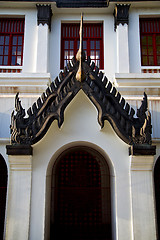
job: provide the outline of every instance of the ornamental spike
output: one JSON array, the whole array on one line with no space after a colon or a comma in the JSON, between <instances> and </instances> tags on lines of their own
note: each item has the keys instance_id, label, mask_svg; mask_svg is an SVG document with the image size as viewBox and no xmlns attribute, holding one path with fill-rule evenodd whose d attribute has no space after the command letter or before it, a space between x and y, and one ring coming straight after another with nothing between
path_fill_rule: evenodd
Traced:
<instances>
[{"instance_id":1,"label":"ornamental spike","mask_svg":"<svg viewBox=\"0 0 160 240\"><path fill-rule=\"evenodd\" d=\"M82 12L81 17L80 30L79 35L80 33L80 42L79 49L76 56L77 61L79 61L79 67L76 75L76 79L81 82L85 79L85 76L84 76L82 63L85 59L85 54L83 50L83 14Z\"/></svg>"}]
</instances>

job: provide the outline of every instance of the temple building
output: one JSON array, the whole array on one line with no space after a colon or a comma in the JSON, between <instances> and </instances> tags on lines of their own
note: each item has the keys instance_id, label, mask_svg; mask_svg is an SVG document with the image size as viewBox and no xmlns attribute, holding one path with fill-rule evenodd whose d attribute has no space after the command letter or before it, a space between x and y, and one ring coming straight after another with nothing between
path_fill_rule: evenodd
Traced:
<instances>
[{"instance_id":1,"label":"temple building","mask_svg":"<svg viewBox=\"0 0 160 240\"><path fill-rule=\"evenodd\" d=\"M130 0L45 0L0 0L0 180L0 239L11 240L83 240L158 240L160 236L160 128L159 122L160 116L160 1Z\"/></svg>"}]
</instances>

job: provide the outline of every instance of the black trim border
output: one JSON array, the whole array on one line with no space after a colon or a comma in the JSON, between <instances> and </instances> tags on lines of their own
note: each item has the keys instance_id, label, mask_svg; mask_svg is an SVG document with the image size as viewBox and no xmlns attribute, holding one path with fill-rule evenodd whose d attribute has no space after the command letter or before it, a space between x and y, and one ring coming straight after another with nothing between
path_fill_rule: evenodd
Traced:
<instances>
[{"instance_id":1,"label":"black trim border","mask_svg":"<svg viewBox=\"0 0 160 240\"><path fill-rule=\"evenodd\" d=\"M31 145L6 145L6 151L7 155L33 155L33 149Z\"/></svg>"},{"instance_id":2,"label":"black trim border","mask_svg":"<svg viewBox=\"0 0 160 240\"><path fill-rule=\"evenodd\" d=\"M140 156L144 155L142 156L152 155L156 155L156 146L152 145L154 146L148 145L133 145L129 147L129 156L132 155L136 156Z\"/></svg>"}]
</instances>

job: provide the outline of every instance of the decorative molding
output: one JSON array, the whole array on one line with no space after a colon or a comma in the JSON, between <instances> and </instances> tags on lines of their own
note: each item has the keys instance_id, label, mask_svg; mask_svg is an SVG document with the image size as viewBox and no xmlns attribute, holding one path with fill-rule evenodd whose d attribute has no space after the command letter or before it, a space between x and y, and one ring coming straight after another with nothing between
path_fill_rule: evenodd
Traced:
<instances>
[{"instance_id":1,"label":"decorative molding","mask_svg":"<svg viewBox=\"0 0 160 240\"><path fill-rule=\"evenodd\" d=\"M29 145L6 145L7 155L31 155L33 154L33 150L31 146Z\"/></svg>"},{"instance_id":2,"label":"decorative molding","mask_svg":"<svg viewBox=\"0 0 160 240\"><path fill-rule=\"evenodd\" d=\"M10 142L10 138L0 138L0 144L9 144Z\"/></svg>"},{"instance_id":3,"label":"decorative molding","mask_svg":"<svg viewBox=\"0 0 160 240\"><path fill-rule=\"evenodd\" d=\"M152 171L153 169L154 161L154 157L152 156L131 156L131 170L134 171Z\"/></svg>"},{"instance_id":4,"label":"decorative molding","mask_svg":"<svg viewBox=\"0 0 160 240\"><path fill-rule=\"evenodd\" d=\"M23 68L22 66L0 66L0 73L21 73Z\"/></svg>"},{"instance_id":5,"label":"decorative molding","mask_svg":"<svg viewBox=\"0 0 160 240\"><path fill-rule=\"evenodd\" d=\"M35 93L33 94L41 93L46 89L46 85L50 82L50 74L48 73L12 73L14 74L6 73L1 73L0 76L0 92L3 93L17 93L18 90L18 92L29 93Z\"/></svg>"},{"instance_id":6,"label":"decorative molding","mask_svg":"<svg viewBox=\"0 0 160 240\"><path fill-rule=\"evenodd\" d=\"M129 148L129 155L139 156L144 155L142 156L147 155L155 155L156 153L156 146L146 145L134 145L130 147Z\"/></svg>"},{"instance_id":7,"label":"decorative molding","mask_svg":"<svg viewBox=\"0 0 160 240\"><path fill-rule=\"evenodd\" d=\"M160 67L156 67L152 66L154 67L150 66L152 67L141 67L141 72L144 73L160 73Z\"/></svg>"},{"instance_id":8,"label":"decorative molding","mask_svg":"<svg viewBox=\"0 0 160 240\"><path fill-rule=\"evenodd\" d=\"M17 157L13 156L9 156L9 162L10 170L13 171L30 171L31 173L32 169L32 156L22 156L24 157L15 156Z\"/></svg>"},{"instance_id":9,"label":"decorative molding","mask_svg":"<svg viewBox=\"0 0 160 240\"><path fill-rule=\"evenodd\" d=\"M160 80L160 75L158 72L157 74L151 73L115 73L115 77L116 85L119 87L132 87L141 86L146 88L150 88L150 86L153 90L153 87L160 87L160 83L159 78Z\"/></svg>"},{"instance_id":10,"label":"decorative molding","mask_svg":"<svg viewBox=\"0 0 160 240\"><path fill-rule=\"evenodd\" d=\"M91 63L90 57L86 60L84 56L82 44L83 40L83 23L83 16L81 22L80 48L77 55L77 59L73 58L72 61L68 63L68 67L65 67L63 72L60 72L59 76L50 85L38 100L27 111L28 117L25 117L26 113L21 104L21 102L17 93L15 100L15 105L16 115L13 110L11 117L11 140L12 144L22 145L25 144L31 145L41 140L48 130L51 124L54 120L58 120L58 125L60 128L64 120L64 111L67 106L81 89L82 89L98 110L98 122L103 129L105 119L108 120L119 137L128 144L133 145L146 144L151 145L151 136L152 130L151 119L151 115L148 109L147 96L144 92L144 97L141 105L139 109L137 109L137 118L134 117L135 111L125 100L108 79L104 77L102 72L95 66L94 62Z\"/></svg>"},{"instance_id":11,"label":"decorative molding","mask_svg":"<svg viewBox=\"0 0 160 240\"><path fill-rule=\"evenodd\" d=\"M109 5L109 0L87 0L89 1L83 0L57 0L56 2L56 6L59 8L89 8L89 7L93 8L98 7L96 8L108 7Z\"/></svg>"},{"instance_id":12,"label":"decorative molding","mask_svg":"<svg viewBox=\"0 0 160 240\"><path fill-rule=\"evenodd\" d=\"M37 21L38 25L41 24L43 25L46 24L48 25L50 30L51 30L51 20L52 14L51 5L38 4L36 5L37 7Z\"/></svg>"},{"instance_id":13,"label":"decorative molding","mask_svg":"<svg viewBox=\"0 0 160 240\"><path fill-rule=\"evenodd\" d=\"M64 120L64 111L67 106L79 91L81 88L96 107L98 111L98 121L102 128L104 125L104 121L108 120L119 137L125 142L131 145L134 144L140 144L144 143L151 144L151 117L149 112L147 109L147 97L145 93L141 106L137 111L137 118L134 118L135 111L124 99L121 95L107 78L103 77L103 73L92 63L91 62L90 57L82 62L82 67L85 79L81 82L76 79L76 74L79 68L79 63L74 57L71 63L68 64L68 70L66 67L59 75L51 85L47 89L32 107L27 110L28 117L25 117L25 111L22 106L17 93L15 103L16 114L12 113L11 120L11 141L15 144L33 144L39 141L46 133L52 122L56 119L58 121L58 125L60 128Z\"/></svg>"},{"instance_id":14,"label":"decorative molding","mask_svg":"<svg viewBox=\"0 0 160 240\"><path fill-rule=\"evenodd\" d=\"M113 15L114 15L114 26L115 32L117 27L120 24L125 25L123 24L127 24L128 26L129 20L129 12L130 4L116 4L115 7Z\"/></svg>"},{"instance_id":15,"label":"decorative molding","mask_svg":"<svg viewBox=\"0 0 160 240\"><path fill-rule=\"evenodd\" d=\"M159 95L160 87L160 83L159 78L160 80L160 75L159 73L153 74L155 73L115 73L115 85L120 92L124 95L129 95L138 96L142 95L145 90L148 96L157 96Z\"/></svg>"},{"instance_id":16,"label":"decorative molding","mask_svg":"<svg viewBox=\"0 0 160 240\"><path fill-rule=\"evenodd\" d=\"M109 2L113 2L113 3L117 2L121 3L122 2L146 2L146 0L107 0L108 3ZM49 3L56 2L64 2L68 3L72 1L72 2L75 0L47 0L44 2L51 2ZM28 0L16 0L17 2L28 2ZM5 2L14 2L15 0L6 0L5 1ZM97 0L89 0L88 2L97 2ZM30 2L39 2L36 0L30 0ZM98 2L105 2L106 0L98 0ZM152 2L159 2L159 0L152 0ZM0 2L3 1L3 0L0 0ZM40 2L41 1L42 3L42 0L38 1ZM77 0L76 0L77 2L79 1ZM80 3L81 0L79 0ZM83 0L84 1L86 2L87 1Z\"/></svg>"}]
</instances>

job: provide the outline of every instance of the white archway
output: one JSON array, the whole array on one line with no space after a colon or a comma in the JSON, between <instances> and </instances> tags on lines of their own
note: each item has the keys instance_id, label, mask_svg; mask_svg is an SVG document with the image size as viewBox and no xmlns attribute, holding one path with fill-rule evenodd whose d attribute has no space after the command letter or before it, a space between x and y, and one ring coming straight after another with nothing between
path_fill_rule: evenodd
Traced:
<instances>
[{"instance_id":1,"label":"white archway","mask_svg":"<svg viewBox=\"0 0 160 240\"><path fill-rule=\"evenodd\" d=\"M112 235L112 239L115 240L116 238L117 233L116 212L116 208L115 189L115 176L113 164L107 155L105 151L98 146L94 144L87 142L81 141L77 141L79 142L74 142L67 144L63 146L55 152L50 161L48 165L46 177L46 195L45 214L45 239L49 239L50 231L50 218L51 198L51 186L52 170L60 156L64 153L69 150L67 149L80 148L84 148L89 150L87 151L92 151L102 157L103 161L102 162L102 167L103 169L103 165L107 164L109 168L110 175L110 179L111 199L111 215Z\"/></svg>"}]
</instances>

